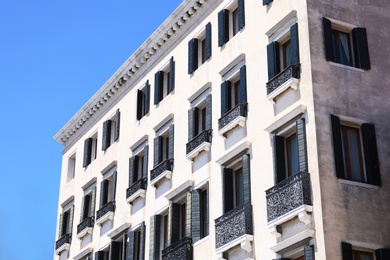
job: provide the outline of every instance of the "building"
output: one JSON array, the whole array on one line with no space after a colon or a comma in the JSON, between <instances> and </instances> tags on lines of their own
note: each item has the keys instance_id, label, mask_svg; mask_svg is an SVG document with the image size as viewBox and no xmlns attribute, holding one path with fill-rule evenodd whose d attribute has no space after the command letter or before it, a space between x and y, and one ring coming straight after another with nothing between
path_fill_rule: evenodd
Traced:
<instances>
[{"instance_id":1,"label":"building","mask_svg":"<svg viewBox=\"0 0 390 260\"><path fill-rule=\"evenodd\" d=\"M390 145L389 141L390 81L388 71L390 30L385 25L390 23L390 8L384 0L358 1L316 0L312 1L284 0L185 0L169 17L56 135L55 139L64 146L58 213L58 225L54 259L330 259L390 260Z\"/></svg>"}]
</instances>

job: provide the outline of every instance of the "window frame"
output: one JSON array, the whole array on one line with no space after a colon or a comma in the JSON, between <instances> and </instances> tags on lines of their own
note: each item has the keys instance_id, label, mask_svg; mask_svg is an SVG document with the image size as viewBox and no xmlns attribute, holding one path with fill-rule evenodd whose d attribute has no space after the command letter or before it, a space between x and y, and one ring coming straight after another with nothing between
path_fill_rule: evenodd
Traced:
<instances>
[{"instance_id":1,"label":"window frame","mask_svg":"<svg viewBox=\"0 0 390 260\"><path fill-rule=\"evenodd\" d=\"M76 151L75 151L68 157L68 161L67 178L67 182L69 182L75 178L76 172L76 161L77 163L76 156Z\"/></svg>"}]
</instances>

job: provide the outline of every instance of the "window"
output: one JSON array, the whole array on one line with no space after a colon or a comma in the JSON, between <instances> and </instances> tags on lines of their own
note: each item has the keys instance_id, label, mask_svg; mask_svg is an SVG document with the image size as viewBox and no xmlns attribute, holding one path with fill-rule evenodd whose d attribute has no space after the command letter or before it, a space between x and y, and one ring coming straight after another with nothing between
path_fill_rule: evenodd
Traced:
<instances>
[{"instance_id":1,"label":"window","mask_svg":"<svg viewBox=\"0 0 390 260\"><path fill-rule=\"evenodd\" d=\"M129 159L129 187L126 192L127 203L131 203L139 197L145 197L145 192L147 187L148 165L148 145L144 144L143 150L138 151L138 153Z\"/></svg>"},{"instance_id":2,"label":"window","mask_svg":"<svg viewBox=\"0 0 390 260\"><path fill-rule=\"evenodd\" d=\"M155 74L155 78L154 99L154 104L156 105L174 90L175 77L174 74L174 65L175 63L172 56L170 60L169 65Z\"/></svg>"},{"instance_id":3,"label":"window","mask_svg":"<svg viewBox=\"0 0 390 260\"><path fill-rule=\"evenodd\" d=\"M220 47L229 41L229 39L236 35L245 25L245 15L244 0L235 0L233 4L218 13L218 46Z\"/></svg>"},{"instance_id":4,"label":"window","mask_svg":"<svg viewBox=\"0 0 390 260\"><path fill-rule=\"evenodd\" d=\"M82 200L80 218L80 222L82 222L87 219L95 215L95 211L96 191L96 187L90 188L88 188L85 192L85 194Z\"/></svg>"},{"instance_id":5,"label":"window","mask_svg":"<svg viewBox=\"0 0 390 260\"><path fill-rule=\"evenodd\" d=\"M84 141L84 152L83 163L83 167L87 167L92 161L96 159L97 153L97 133L95 133L92 137L88 138Z\"/></svg>"},{"instance_id":6,"label":"window","mask_svg":"<svg viewBox=\"0 0 390 260\"><path fill-rule=\"evenodd\" d=\"M104 174L103 179L100 186L100 198L99 209L96 213L96 223L101 225L108 220L112 220L114 216L115 208L115 196L116 190L117 174L116 167L112 168Z\"/></svg>"},{"instance_id":7,"label":"window","mask_svg":"<svg viewBox=\"0 0 390 260\"><path fill-rule=\"evenodd\" d=\"M149 111L150 89L150 85L148 79L145 85L145 86L137 91L137 120L139 120L146 115Z\"/></svg>"},{"instance_id":8,"label":"window","mask_svg":"<svg viewBox=\"0 0 390 260\"><path fill-rule=\"evenodd\" d=\"M73 203L69 204L63 208L63 212L61 213L59 223L58 239L66 235L72 234L73 223L74 207Z\"/></svg>"},{"instance_id":9,"label":"window","mask_svg":"<svg viewBox=\"0 0 390 260\"><path fill-rule=\"evenodd\" d=\"M360 68L366 70L370 70L370 62L367 38L367 33L365 28L356 27L342 23L334 22L326 18L323 18L323 25L325 44L325 48L326 60L345 65Z\"/></svg>"},{"instance_id":10,"label":"window","mask_svg":"<svg viewBox=\"0 0 390 260\"><path fill-rule=\"evenodd\" d=\"M107 250L97 251L95 253L95 258L93 259L98 260L109 260L110 258L110 248L105 249Z\"/></svg>"},{"instance_id":11,"label":"window","mask_svg":"<svg viewBox=\"0 0 390 260\"><path fill-rule=\"evenodd\" d=\"M146 171L144 170L146 161L145 158L144 153L142 152L130 158L129 166L130 172L129 178L130 184L130 186L142 178L146 178L147 176L147 168Z\"/></svg>"},{"instance_id":12,"label":"window","mask_svg":"<svg viewBox=\"0 0 390 260\"><path fill-rule=\"evenodd\" d=\"M268 4L274 1L272 0L263 0L263 6L265 5L269 5Z\"/></svg>"},{"instance_id":13,"label":"window","mask_svg":"<svg viewBox=\"0 0 390 260\"><path fill-rule=\"evenodd\" d=\"M112 241L109 246L109 247L103 250L95 252L95 260L118 260L125 259L124 257L126 253L125 251L125 247L123 246L126 242L126 234L122 234L124 235L120 235L118 239L115 240L117 241Z\"/></svg>"},{"instance_id":14,"label":"window","mask_svg":"<svg viewBox=\"0 0 390 260\"><path fill-rule=\"evenodd\" d=\"M189 191L184 197L179 200L174 202L170 201L169 207L167 229L168 227L167 247L171 246L176 242L186 237L191 237L191 222L192 221L187 221L187 212L191 214L191 203L192 195ZM188 215L189 220L191 215Z\"/></svg>"},{"instance_id":15,"label":"window","mask_svg":"<svg viewBox=\"0 0 390 260\"><path fill-rule=\"evenodd\" d=\"M168 131L166 131L162 133L154 139L154 165L155 167L166 160L171 159L173 159L173 152L174 132L174 124L170 125Z\"/></svg>"},{"instance_id":16,"label":"window","mask_svg":"<svg viewBox=\"0 0 390 260\"><path fill-rule=\"evenodd\" d=\"M331 115L331 119L333 136L333 143L336 168L336 176L341 179L343 179L381 186L381 182L375 130L374 124L362 123L357 123L349 121L340 120L338 116Z\"/></svg>"},{"instance_id":17,"label":"window","mask_svg":"<svg viewBox=\"0 0 390 260\"><path fill-rule=\"evenodd\" d=\"M76 166L76 153L73 153L68 159L68 171L67 180L68 182L72 180L75 176Z\"/></svg>"},{"instance_id":18,"label":"window","mask_svg":"<svg viewBox=\"0 0 390 260\"><path fill-rule=\"evenodd\" d=\"M379 249L364 248L362 247L355 246L349 243L343 242L341 243L342 255L342 259L345 260L381 260L390 259L390 249L383 248ZM374 259L374 255L375 253L375 257Z\"/></svg>"},{"instance_id":19,"label":"window","mask_svg":"<svg viewBox=\"0 0 390 260\"><path fill-rule=\"evenodd\" d=\"M200 33L197 37L190 40L188 44L188 74L191 74L195 72L199 66L200 66L208 60L211 56L211 23L208 23L206 26L204 31Z\"/></svg>"},{"instance_id":20,"label":"window","mask_svg":"<svg viewBox=\"0 0 390 260\"><path fill-rule=\"evenodd\" d=\"M115 115L115 116L108 120L107 120L103 123L102 140L102 150L104 151L113 144L113 142L117 141L119 139L120 119L120 113L118 109Z\"/></svg>"},{"instance_id":21,"label":"window","mask_svg":"<svg viewBox=\"0 0 390 260\"><path fill-rule=\"evenodd\" d=\"M205 99L200 103L193 107L188 111L188 137L189 141L190 141L199 134L206 130L208 130L212 128L211 113L211 94L208 94Z\"/></svg>"},{"instance_id":22,"label":"window","mask_svg":"<svg viewBox=\"0 0 390 260\"><path fill-rule=\"evenodd\" d=\"M145 224L146 223L142 222L139 227L134 230L132 230L128 231L127 236L128 237L127 241L127 258L122 258L125 259L130 259L137 260L144 259L145 251Z\"/></svg>"},{"instance_id":23,"label":"window","mask_svg":"<svg viewBox=\"0 0 390 260\"><path fill-rule=\"evenodd\" d=\"M198 189L191 190L192 200L192 239L193 243L209 235L209 204L208 183L202 187Z\"/></svg>"}]
</instances>

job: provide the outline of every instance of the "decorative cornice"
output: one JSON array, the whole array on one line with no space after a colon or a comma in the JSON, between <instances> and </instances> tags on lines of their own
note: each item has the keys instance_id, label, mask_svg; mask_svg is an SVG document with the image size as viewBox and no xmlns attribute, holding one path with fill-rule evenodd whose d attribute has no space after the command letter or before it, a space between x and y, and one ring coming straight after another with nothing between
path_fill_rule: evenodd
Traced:
<instances>
[{"instance_id":1,"label":"decorative cornice","mask_svg":"<svg viewBox=\"0 0 390 260\"><path fill-rule=\"evenodd\" d=\"M207 0L185 0L179 6L155 31L110 78L100 89L69 121L54 137L55 140L67 147L69 139L73 136L95 115L104 107L108 107L111 102L124 87L125 83L134 78L137 73L152 57L156 55L163 46L174 36L177 31L191 19L202 6L211 2Z\"/></svg>"}]
</instances>

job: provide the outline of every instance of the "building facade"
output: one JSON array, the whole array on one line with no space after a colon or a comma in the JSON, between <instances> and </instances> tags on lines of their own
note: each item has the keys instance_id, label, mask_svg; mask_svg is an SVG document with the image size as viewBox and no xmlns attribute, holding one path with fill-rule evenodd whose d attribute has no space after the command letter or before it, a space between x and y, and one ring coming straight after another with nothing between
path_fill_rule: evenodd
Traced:
<instances>
[{"instance_id":1,"label":"building facade","mask_svg":"<svg viewBox=\"0 0 390 260\"><path fill-rule=\"evenodd\" d=\"M54 259L128 260L133 259L325 259L390 260L390 160L390 135L388 129L390 125L390 78L387 73L390 56L390 31L385 25L390 23L390 8L384 0L363 1L233 0L185 0L169 17L56 135L55 139L64 145Z\"/></svg>"}]
</instances>

